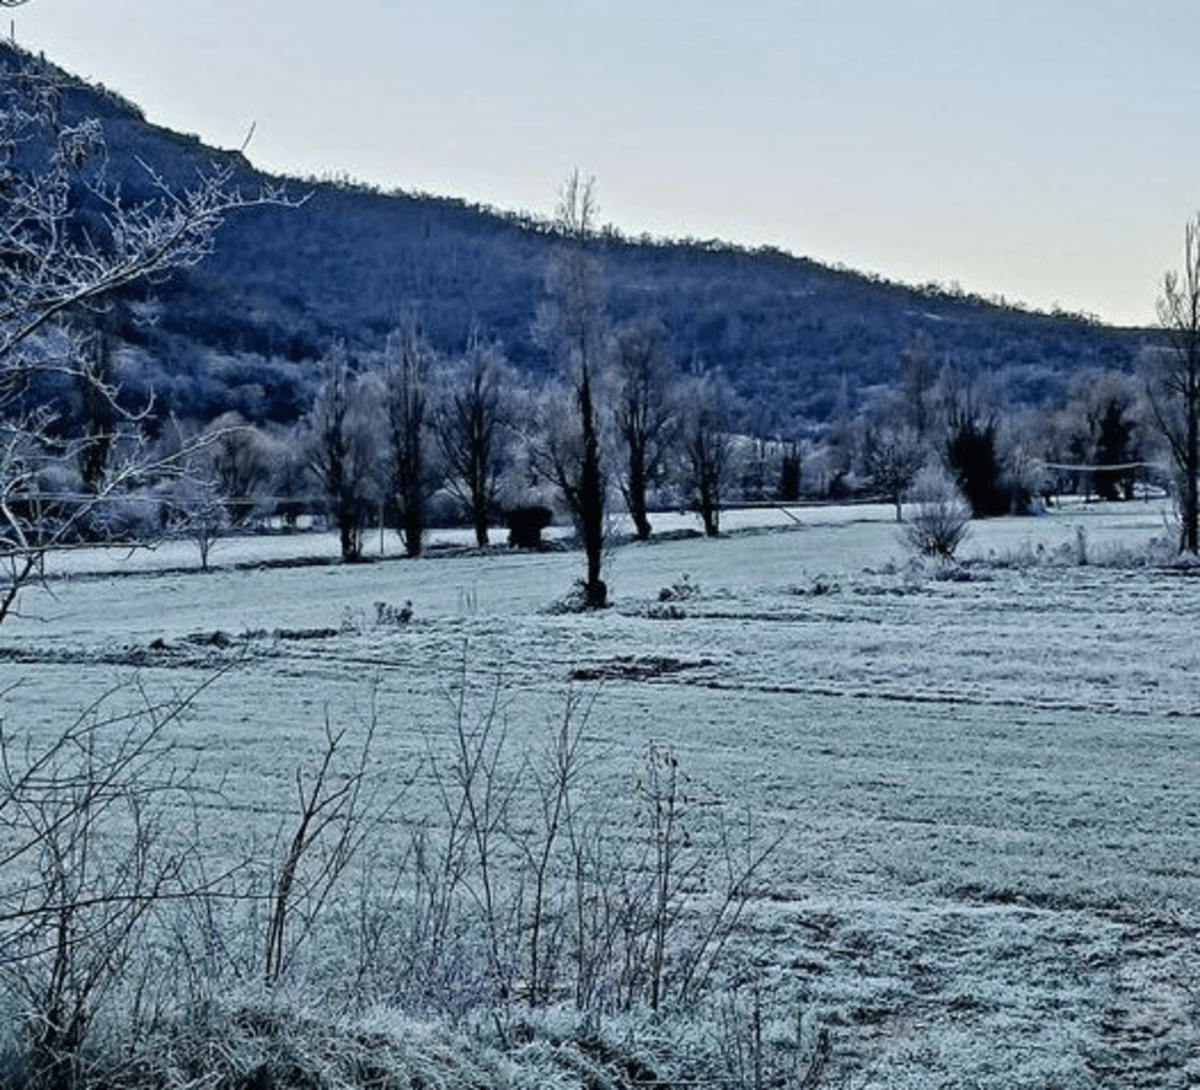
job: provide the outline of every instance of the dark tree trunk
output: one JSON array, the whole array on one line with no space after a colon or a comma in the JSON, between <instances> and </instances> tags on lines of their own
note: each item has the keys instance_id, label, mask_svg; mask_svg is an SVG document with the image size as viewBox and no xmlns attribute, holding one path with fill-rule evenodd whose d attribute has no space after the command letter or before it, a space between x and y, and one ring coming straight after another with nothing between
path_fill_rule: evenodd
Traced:
<instances>
[{"instance_id":1,"label":"dark tree trunk","mask_svg":"<svg viewBox=\"0 0 1200 1090\"><path fill-rule=\"evenodd\" d=\"M1200 471L1200 370L1200 344L1193 347L1188 365L1186 404L1186 442L1183 489L1181 544L1182 550L1195 554L1200 551L1200 497L1198 497L1197 476Z\"/></svg>"},{"instance_id":2,"label":"dark tree trunk","mask_svg":"<svg viewBox=\"0 0 1200 1090\"><path fill-rule=\"evenodd\" d=\"M607 605L607 586L601 577L604 545L604 485L589 373L586 365L580 378L579 399L584 445L580 484L580 519L587 562L586 602L589 608L600 609Z\"/></svg>"},{"instance_id":3,"label":"dark tree trunk","mask_svg":"<svg viewBox=\"0 0 1200 1090\"><path fill-rule=\"evenodd\" d=\"M629 469L626 500L630 516L634 524L637 540L645 541L650 538L652 530L648 517L646 500L647 486L644 450L631 444L630 450Z\"/></svg>"}]
</instances>

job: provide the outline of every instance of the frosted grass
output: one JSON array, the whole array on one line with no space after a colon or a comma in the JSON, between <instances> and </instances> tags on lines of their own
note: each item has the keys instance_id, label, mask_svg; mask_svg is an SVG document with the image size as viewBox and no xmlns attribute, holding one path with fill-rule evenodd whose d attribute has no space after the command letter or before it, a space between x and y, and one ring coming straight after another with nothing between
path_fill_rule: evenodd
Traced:
<instances>
[{"instance_id":1,"label":"frosted grass","mask_svg":"<svg viewBox=\"0 0 1200 1090\"><path fill-rule=\"evenodd\" d=\"M670 745L704 788L747 809L763 830L787 835L739 943L744 971L768 991L781 1020L797 1010L833 1030L833 1086L1189 1086L1200 1076L1196 951L1200 936L1200 650L1193 637L1200 581L1161 567L1104 566L1118 555L1142 556L1166 532L1163 511L1149 504L1064 507L1042 517L975 523L960 578L910 566L888 509L864 507L749 513L743 531L716 541L677 539L615 548L608 563L615 607L597 616L545 612L581 572L578 553L450 555L347 567L234 567L279 559L282 549L319 555L331 543L318 535L222 542L207 576L166 554L71 554L0 634L3 711L7 724L48 732L102 689L136 673L150 689L170 689L228 666L191 715L179 740L201 776L223 785L225 812L244 835L270 839L292 802L294 768L319 753L326 713L341 723L367 716L373 683L381 725L376 761L394 778L417 777L406 796L410 819L424 806L420 762L450 731L447 700L464 668L480 700L500 677L514 753L542 744L571 690L596 696L586 741L595 757L587 792L597 804L626 797L646 744ZM374 601L414 601L415 620L405 627L374 625ZM658 593L686 574L699 592L666 608ZM1081 527L1092 564L1075 563Z\"/></svg>"}]
</instances>

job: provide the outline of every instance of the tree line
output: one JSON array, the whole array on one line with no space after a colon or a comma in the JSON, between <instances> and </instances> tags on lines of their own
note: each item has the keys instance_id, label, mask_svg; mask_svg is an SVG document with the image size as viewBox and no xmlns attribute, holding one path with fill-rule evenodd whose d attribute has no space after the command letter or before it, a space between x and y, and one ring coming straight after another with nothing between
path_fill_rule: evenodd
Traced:
<instances>
[{"instance_id":1,"label":"tree line","mask_svg":"<svg viewBox=\"0 0 1200 1090\"><path fill-rule=\"evenodd\" d=\"M894 503L898 519L918 471L934 462L945 469L977 518L1026 509L1068 490L1112 500L1132 497L1138 482L1169 487L1181 498L1183 548L1196 551L1197 392L1197 229L1187 228L1185 273L1164 280L1161 341L1143 348L1138 368L1080 369L1058 401L1028 403L1018 374L964 361L919 332L900 353L893 382L846 372L826 395L833 406L825 423L781 420L774 407L740 398L722 369L672 355L672 332L654 310L614 320L594 181L573 173L560 191L539 302L527 321L545 363L540 374L512 365L499 338L475 327L455 350L436 345L414 305L374 349L331 336L297 419L281 424L223 411L210 421L174 418L170 397L124 385L129 328L153 328L163 312L142 290L209 257L224 219L253 207L292 211L301 203L271 189L245 192L222 167L182 192L153 175L139 200L130 200L107 178L105 132L93 121L67 119L53 72L36 64L5 76L2 118L7 137L0 211L0 268L7 305L0 317L3 427L0 506L12 587L21 584L45 549L69 542L189 535L199 541L203 563L216 536L270 516L292 526L307 512L337 528L343 560L360 559L368 527L387 524L399 533L408 556L421 554L429 525L453 520L471 526L481 548L506 521L516 543L532 543L554 507L570 518L588 560L582 598L591 607L607 602L602 562L609 517L618 497L640 539L651 535L654 509L694 510L707 534L719 534L722 507L728 500L875 497Z\"/></svg>"}]
</instances>

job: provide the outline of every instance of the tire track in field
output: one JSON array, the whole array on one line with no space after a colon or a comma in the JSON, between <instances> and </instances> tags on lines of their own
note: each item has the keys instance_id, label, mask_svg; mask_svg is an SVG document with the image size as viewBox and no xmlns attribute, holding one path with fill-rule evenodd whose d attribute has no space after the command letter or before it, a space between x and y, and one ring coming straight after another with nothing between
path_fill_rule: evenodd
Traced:
<instances>
[{"instance_id":1,"label":"tire track in field","mask_svg":"<svg viewBox=\"0 0 1200 1090\"><path fill-rule=\"evenodd\" d=\"M720 691L775 695L816 696L835 699L871 701L909 705L991 707L1026 711L1133 716L1149 718L1200 719L1200 707L1187 710L1170 709L1166 711L1117 703L1048 698L1043 696L1034 699L996 694L973 693L958 689L951 691L927 690L919 692L846 686L828 682L788 683L750 682L674 674L669 677L627 678L623 680L654 684L693 685Z\"/></svg>"}]
</instances>

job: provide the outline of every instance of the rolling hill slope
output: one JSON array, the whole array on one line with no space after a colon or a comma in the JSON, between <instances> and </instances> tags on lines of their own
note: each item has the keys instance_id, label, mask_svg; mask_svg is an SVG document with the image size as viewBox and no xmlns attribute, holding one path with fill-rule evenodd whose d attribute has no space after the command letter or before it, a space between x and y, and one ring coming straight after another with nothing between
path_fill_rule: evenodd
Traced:
<instances>
[{"instance_id":1,"label":"rolling hill slope","mask_svg":"<svg viewBox=\"0 0 1200 1090\"><path fill-rule=\"evenodd\" d=\"M234 406L251 415L286 420L301 410L313 382L313 362L339 337L355 350L377 346L406 310L417 311L437 348L454 350L473 327L500 340L516 365L535 374L548 365L529 333L553 236L545 221L440 197L371 191L354 185L296 180L286 183L292 196L308 195L300 209L263 208L234 217L222 230L218 251L200 266L152 289L157 308L153 329L125 329L123 336L142 351L147 383L170 392L177 415L200 417ZM838 397L897 380L900 354L918 333L929 337L939 355L970 371L990 370L1005 397L1016 403L1041 402L1061 394L1069 375L1081 367L1130 368L1149 333L1109 328L1078 316L1038 314L938 288L904 286L775 251L749 251L716 241L629 239L610 233L597 241L609 278L609 314L616 324L651 314L666 322L675 358L723 368L769 430L794 434L827 421ZM149 163L170 185L183 186L216 160L233 165L239 184L253 187L263 181L245 158L149 124L138 109L117 96L65 76L64 114L101 118L109 145L109 172L131 199L150 193ZM0 63L16 64L21 56L5 47ZM556 179L547 179L548 205Z\"/></svg>"}]
</instances>

